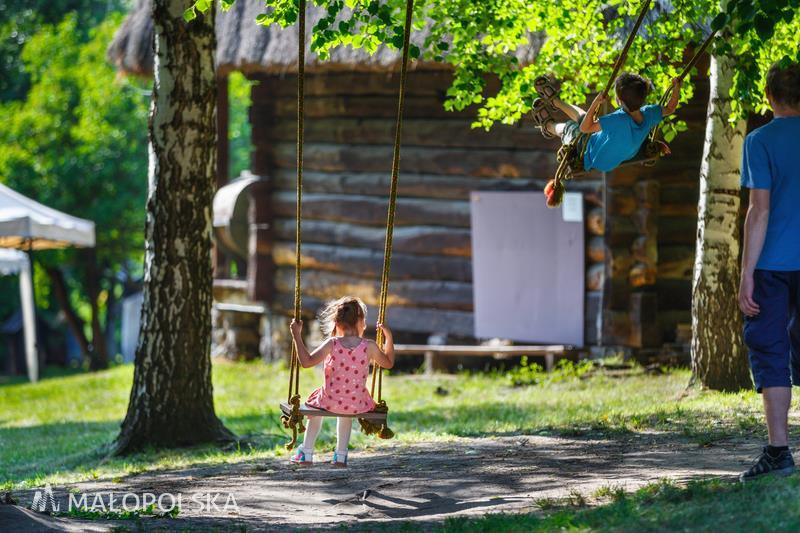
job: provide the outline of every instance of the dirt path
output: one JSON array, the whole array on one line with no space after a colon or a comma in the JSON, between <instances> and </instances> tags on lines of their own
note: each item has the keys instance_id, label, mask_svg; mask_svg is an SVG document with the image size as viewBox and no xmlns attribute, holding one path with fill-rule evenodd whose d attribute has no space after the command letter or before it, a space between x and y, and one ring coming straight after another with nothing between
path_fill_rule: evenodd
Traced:
<instances>
[{"instance_id":1,"label":"dirt path","mask_svg":"<svg viewBox=\"0 0 800 533\"><path fill-rule=\"evenodd\" d=\"M450 516L508 512L538 511L548 499L588 499L601 487L622 487L628 491L664 477L680 481L711 476L733 477L758 450L753 442L722 441L707 449L668 435L638 435L626 438L593 439L522 436L458 439L448 443L388 445L373 452L352 451L349 469L336 469L325 464L303 469L289 465L282 459L142 474L122 479L118 484L107 481L75 484L68 489L87 495L90 505L95 493L113 491L119 499L121 493L183 494L183 507L178 519L143 519L142 526L167 530L212 526L230 528L244 526L248 530L285 530L292 527L320 527L369 522L414 521L433 524ZM206 494L218 494L217 509L200 511L194 495L207 502ZM66 508L68 491L66 487L54 487L55 497ZM20 505L30 505L34 492L15 493ZM232 493L239 511L223 510L228 493ZM92 522L93 527L110 527L114 523ZM132 522L119 521L115 525L135 528ZM0 524L4 514L0 505ZM317 459L329 459L323 453Z\"/></svg>"}]
</instances>

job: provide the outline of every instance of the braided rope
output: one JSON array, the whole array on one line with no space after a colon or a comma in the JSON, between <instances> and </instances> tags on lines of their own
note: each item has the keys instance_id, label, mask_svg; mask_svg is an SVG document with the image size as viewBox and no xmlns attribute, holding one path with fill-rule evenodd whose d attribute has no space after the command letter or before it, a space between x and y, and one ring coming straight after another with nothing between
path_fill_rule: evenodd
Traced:
<instances>
[{"instance_id":1,"label":"braided rope","mask_svg":"<svg viewBox=\"0 0 800 533\"><path fill-rule=\"evenodd\" d=\"M299 0L298 39L298 70L297 93L297 142L296 151L297 155L296 198L296 242L294 304L294 319L298 322L301 318L301 271L302 263L301 258L302 226L303 153L304 141L304 87L305 65L306 19L306 0ZM296 347L293 341L290 364L288 396L287 400L292 409L291 414L280 417L285 427L292 430L292 439L285 447L292 450L297 441L297 435L305 431L300 410L299 380L300 362Z\"/></svg>"}]
</instances>

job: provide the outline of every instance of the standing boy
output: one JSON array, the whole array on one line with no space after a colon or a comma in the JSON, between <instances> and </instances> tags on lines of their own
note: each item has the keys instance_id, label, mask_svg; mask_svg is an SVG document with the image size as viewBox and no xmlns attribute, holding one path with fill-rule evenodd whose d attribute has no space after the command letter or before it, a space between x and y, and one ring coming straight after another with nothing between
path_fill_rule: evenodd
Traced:
<instances>
[{"instance_id":1,"label":"standing boy","mask_svg":"<svg viewBox=\"0 0 800 533\"><path fill-rule=\"evenodd\" d=\"M797 157L800 152L800 65L772 66L767 74L766 95L774 114L774 120L750 133L745 140L740 184L750 190L749 205L745 225L739 304L745 316L744 338L749 350L750 363L757 391L762 394L769 440L757 462L739 476L743 482L771 472L785 476L794 472L794 461L788 446L788 413L791 401L791 385L800 385L800 166Z\"/></svg>"}]
</instances>

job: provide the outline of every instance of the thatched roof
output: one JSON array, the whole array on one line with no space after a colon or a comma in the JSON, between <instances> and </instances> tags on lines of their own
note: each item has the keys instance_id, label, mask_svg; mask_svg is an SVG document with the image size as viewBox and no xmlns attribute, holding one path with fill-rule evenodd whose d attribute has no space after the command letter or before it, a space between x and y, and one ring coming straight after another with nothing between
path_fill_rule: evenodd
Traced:
<instances>
[{"instance_id":1,"label":"thatched roof","mask_svg":"<svg viewBox=\"0 0 800 533\"><path fill-rule=\"evenodd\" d=\"M264 12L263 0L238 0L230 11L217 13L216 23L217 37L217 66L221 72L231 71L280 73L295 70L297 61L297 47L296 28L283 30L275 25L264 27L255 23L256 16ZM137 0L134 8L116 34L108 50L108 57L121 71L132 74L150 76L153 69L153 25L151 13L151 0ZM307 53L307 70L393 71L399 62L399 53L382 46L372 57L364 51L341 47L332 52L330 60L321 63L315 54ZM518 53L521 63L531 62L540 45L540 39L531 37L531 45ZM310 42L311 29L323 14L321 10L309 2L308 36L306 42ZM446 68L442 65L414 62L414 68ZM415 31L411 39L420 45L424 35Z\"/></svg>"}]
</instances>

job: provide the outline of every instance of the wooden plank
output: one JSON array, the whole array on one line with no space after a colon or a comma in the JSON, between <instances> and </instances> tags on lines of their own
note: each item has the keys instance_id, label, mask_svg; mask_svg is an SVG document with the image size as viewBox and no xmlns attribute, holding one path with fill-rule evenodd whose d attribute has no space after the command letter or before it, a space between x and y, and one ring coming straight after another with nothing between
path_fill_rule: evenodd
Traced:
<instances>
[{"instance_id":1,"label":"wooden plank","mask_svg":"<svg viewBox=\"0 0 800 533\"><path fill-rule=\"evenodd\" d=\"M658 277L664 279L691 280L693 272L695 259L695 249L691 246L679 246L665 246L659 247Z\"/></svg>"},{"instance_id":2,"label":"wooden plank","mask_svg":"<svg viewBox=\"0 0 800 533\"><path fill-rule=\"evenodd\" d=\"M385 422L387 419L387 413L376 412L374 411L358 414L344 414L334 413L326 410L315 408L304 403L300 405L300 414L307 417L332 417L355 418L361 418L377 422ZM280 408L283 414L289 416L293 410L289 403L280 403Z\"/></svg>"},{"instance_id":3,"label":"wooden plank","mask_svg":"<svg viewBox=\"0 0 800 533\"><path fill-rule=\"evenodd\" d=\"M387 202L383 198L355 195L333 195L312 193L303 195L303 218L375 226L382 226L386 224ZM399 198L394 222L396 226L438 225L442 226L470 228L470 205L468 201L450 200L418 199ZM296 196L294 192L281 192L271 195L271 205L274 216L294 217L296 208Z\"/></svg>"},{"instance_id":4,"label":"wooden plank","mask_svg":"<svg viewBox=\"0 0 800 533\"><path fill-rule=\"evenodd\" d=\"M440 333L457 337L470 338L474 336L474 318L472 312L412 307L388 306L386 322L395 331L413 333ZM293 291L291 292L278 292L273 305L274 310L289 316L293 309ZM309 317L314 316L323 304L322 300L309 296L304 296L302 300L304 314ZM375 306L368 305L368 323L374 323L374 319L377 315L377 310ZM288 329L288 319L285 327Z\"/></svg>"},{"instance_id":5,"label":"wooden plank","mask_svg":"<svg viewBox=\"0 0 800 533\"><path fill-rule=\"evenodd\" d=\"M328 96L332 94L345 94L355 96L382 95L396 98L400 74L393 72L377 74L373 72L350 72L307 73L304 82L304 89L306 97ZM297 77L294 73L280 76L259 74L252 77L258 83L253 87L252 98L258 102L267 102L277 97L296 98ZM430 96L439 97L452 84L452 72L447 70L425 71L409 71L406 92L418 96Z\"/></svg>"},{"instance_id":6,"label":"wooden plank","mask_svg":"<svg viewBox=\"0 0 800 533\"><path fill-rule=\"evenodd\" d=\"M383 260L383 250L303 243L302 252L303 268L318 270L355 273L359 276L378 278L382 272ZM468 258L441 256L428 256L396 252L392 254L391 276L393 280L407 280L414 279L470 282L472 278L471 262ZM293 266L295 262L295 244L288 242L277 242L272 249L272 258L277 266Z\"/></svg>"},{"instance_id":7,"label":"wooden plank","mask_svg":"<svg viewBox=\"0 0 800 533\"><path fill-rule=\"evenodd\" d=\"M473 307L472 283L449 281L415 280L391 280L387 303L391 306L420 307L451 310L472 311ZM357 296L369 305L377 305L379 301L379 276L364 278L349 274L305 269L302 274L302 294L322 300L331 300L346 295ZM279 267L276 271L274 281L277 290L286 293L294 291L295 275L293 268Z\"/></svg>"},{"instance_id":8,"label":"wooden plank","mask_svg":"<svg viewBox=\"0 0 800 533\"><path fill-rule=\"evenodd\" d=\"M657 298L656 294L649 292L636 292L631 295L630 310L631 323L630 342L631 347L643 348L660 346L662 342L662 337L658 322L658 315Z\"/></svg>"},{"instance_id":9,"label":"wooden plank","mask_svg":"<svg viewBox=\"0 0 800 533\"><path fill-rule=\"evenodd\" d=\"M539 189L544 187L545 180L525 178L520 179L510 178L478 178L467 176L447 176L432 174L423 174L401 173L398 185L398 193L401 198L415 198L468 200L472 191L491 189L499 190L508 189ZM304 171L304 193L349 194L356 192L361 195L386 197L389 189L390 175L385 172L376 173L340 172L330 173L315 171ZM296 172L292 169L277 168L273 174L273 182L276 189L293 191L295 187Z\"/></svg>"},{"instance_id":10,"label":"wooden plank","mask_svg":"<svg viewBox=\"0 0 800 533\"><path fill-rule=\"evenodd\" d=\"M404 147L419 146L428 147L475 148L482 149L495 148L500 149L557 150L559 146L557 141L545 139L534 125L522 124L514 126L497 125L488 131L471 127L471 119L433 118L410 118L404 120L402 143ZM304 126L307 142L366 145L393 145L395 126L395 118L340 118L309 119ZM296 135L294 118L275 117L270 128L258 128L251 142L255 145L292 141Z\"/></svg>"},{"instance_id":11,"label":"wooden plank","mask_svg":"<svg viewBox=\"0 0 800 533\"><path fill-rule=\"evenodd\" d=\"M396 355L416 355L429 353L446 356L479 356L483 357L490 356L496 357L535 356L543 356L549 354L556 354L568 352L574 350L574 346L564 345L525 345L513 346L451 345L423 345L395 344L395 351Z\"/></svg>"},{"instance_id":12,"label":"wooden plank","mask_svg":"<svg viewBox=\"0 0 800 533\"><path fill-rule=\"evenodd\" d=\"M465 257L471 257L471 231L465 228L451 228L432 226L416 226L404 227L400 226L394 229L393 246L394 251L428 255L439 255ZM303 242L371 248L382 250L385 237L385 229L376 227L367 227L344 223L313 220L304 220L303 225ZM276 240L291 241L295 239L295 224L293 219L280 218L272 222Z\"/></svg>"},{"instance_id":13,"label":"wooden plank","mask_svg":"<svg viewBox=\"0 0 800 533\"><path fill-rule=\"evenodd\" d=\"M407 147L402 150L402 167L404 172L481 177L533 178L549 178L556 170L555 152L547 150L492 150ZM392 146L364 146L317 143L306 143L304 150L304 164L306 169L328 172L390 172ZM260 156L266 158L275 166L283 168L294 168L296 164L295 143L276 143L268 150L259 150Z\"/></svg>"},{"instance_id":14,"label":"wooden plank","mask_svg":"<svg viewBox=\"0 0 800 533\"><path fill-rule=\"evenodd\" d=\"M304 107L307 121L324 118L394 118L397 112L397 95L335 95L327 94L306 99ZM406 95L403 116L408 119L419 118L459 118L471 120L475 118L475 110L450 111L444 110L444 99L422 95ZM296 96L272 98L266 105L264 112L271 113L276 117L292 118L296 116ZM257 116L264 104L254 103L251 111Z\"/></svg>"}]
</instances>

